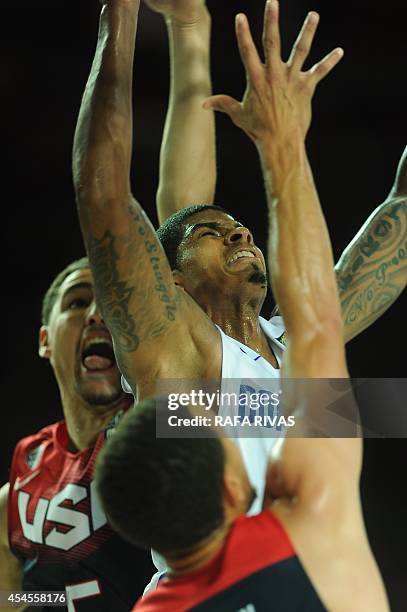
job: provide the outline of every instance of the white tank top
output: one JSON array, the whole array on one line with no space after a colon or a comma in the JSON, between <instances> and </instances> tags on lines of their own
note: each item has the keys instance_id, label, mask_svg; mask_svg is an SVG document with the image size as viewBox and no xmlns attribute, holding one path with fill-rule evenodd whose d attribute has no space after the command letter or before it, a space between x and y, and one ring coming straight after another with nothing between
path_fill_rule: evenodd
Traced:
<instances>
[{"instance_id":1,"label":"white tank top","mask_svg":"<svg viewBox=\"0 0 407 612\"><path fill-rule=\"evenodd\" d=\"M264 391L271 393L279 393L280 389L279 379L281 370L275 368L255 351L226 334L219 328L222 340L222 370L221 393L231 393L239 397L243 393L248 392L252 394ZM231 437L238 445L241 451L250 481L258 496L250 509L249 514L256 514L261 511L264 494L266 468L269 454L277 439L284 436L284 430L280 428L254 427L256 437L236 437L239 428L234 428ZM282 342L284 332L284 325L281 317L273 317L269 322L260 316L260 325L266 335L280 367L284 346ZM257 415L259 411L254 411L247 407L232 406L224 407L220 405L219 414L224 415L233 412L242 416Z\"/></svg>"},{"instance_id":2,"label":"white tank top","mask_svg":"<svg viewBox=\"0 0 407 612\"><path fill-rule=\"evenodd\" d=\"M247 346L227 335L217 326L221 335L222 347L222 368L221 393L235 393L240 394L242 383L256 391L264 390L274 392L279 389L280 370L275 368L256 352ZM245 437L233 438L240 448L250 481L257 494L248 514L256 514L261 512L265 486L265 476L268 457L272 448L278 440L278 432L273 432L273 437L270 437L270 431L265 431L261 437L251 438ZM260 316L260 325L268 339L280 367L284 346L283 342L284 326L282 318L278 316L268 321ZM166 566L164 559L156 552L152 550L152 559L158 570L146 588L144 594L155 589L160 578L165 574ZM219 407L219 415L231 414L231 408ZM131 392L130 386L124 380L123 385L124 391ZM279 436L283 437L285 432L281 431ZM240 410L236 407L236 413Z\"/></svg>"}]
</instances>

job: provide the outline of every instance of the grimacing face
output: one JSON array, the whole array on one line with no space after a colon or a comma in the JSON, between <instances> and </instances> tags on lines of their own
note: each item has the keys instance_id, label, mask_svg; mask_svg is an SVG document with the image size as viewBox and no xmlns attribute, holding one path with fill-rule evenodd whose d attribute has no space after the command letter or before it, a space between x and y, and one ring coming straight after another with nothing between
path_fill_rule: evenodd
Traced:
<instances>
[{"instance_id":1,"label":"grimacing face","mask_svg":"<svg viewBox=\"0 0 407 612\"><path fill-rule=\"evenodd\" d=\"M254 243L253 237L249 230L236 221L229 215L220 211L212 210L195 213L187 220L185 233L179 248L179 259L181 272L186 280L184 287L199 301L199 293L207 295L213 293L214 297L220 293L230 293L246 291L254 296L265 296L267 288L266 266L262 252Z\"/></svg>"},{"instance_id":2,"label":"grimacing face","mask_svg":"<svg viewBox=\"0 0 407 612\"><path fill-rule=\"evenodd\" d=\"M39 355L50 360L63 398L77 396L92 407L99 407L102 412L104 408L112 409L115 403L128 405L129 399L122 391L119 371L117 367L113 351L112 339L95 304L90 270L86 268L74 272L67 276L60 287L51 314L49 324L41 328Z\"/></svg>"}]
</instances>

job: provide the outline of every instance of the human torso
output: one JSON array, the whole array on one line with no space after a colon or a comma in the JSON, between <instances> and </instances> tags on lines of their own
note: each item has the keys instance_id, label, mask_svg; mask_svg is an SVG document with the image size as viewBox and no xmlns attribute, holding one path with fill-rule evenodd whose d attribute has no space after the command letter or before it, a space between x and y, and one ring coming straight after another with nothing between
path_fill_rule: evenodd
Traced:
<instances>
[{"instance_id":1,"label":"human torso","mask_svg":"<svg viewBox=\"0 0 407 612\"><path fill-rule=\"evenodd\" d=\"M238 423L247 423L247 425L227 427L228 419L223 419L232 438L240 448L250 480L257 493L257 497L250 510L251 514L258 513L261 509L264 492L266 468L270 452L277 439L284 436L284 428L279 422L279 412L277 403L272 398L280 394L280 370L275 368L263 357L250 348L219 330L221 335L222 349L221 397L226 399L229 395L248 400L229 404L224 400L218 412L225 417L229 415L238 417ZM285 330L281 317L276 317L270 321L260 318L261 327L269 342L280 365L284 347L281 340ZM270 399L256 409L250 406L250 399L260 395L265 393ZM260 419L262 426L256 425L255 417Z\"/></svg>"},{"instance_id":2,"label":"human torso","mask_svg":"<svg viewBox=\"0 0 407 612\"><path fill-rule=\"evenodd\" d=\"M252 393L263 389L273 393L279 390L279 369L273 368L271 364L247 346L227 335L218 327L216 340L220 343L221 357L221 378L219 386L221 393L231 393L239 395L245 392ZM255 490L257 495L249 511L250 515L260 513L262 506L262 502L264 495L266 470L270 452L278 438L284 435L284 429L278 426L252 429L246 428L246 432L241 435L234 435L240 432L235 428L231 428L231 436L239 447L243 457L250 481ZM269 322L264 319L260 321L263 330L270 342L277 359L280 365L284 346L281 341L284 333L284 325L281 317L275 317ZM250 420L259 412L236 406L232 409L221 404L219 411L220 415L227 416L233 413L239 415L249 415ZM152 551L153 562L161 574L166 571L166 565L164 559L156 552ZM160 575L156 574L146 588L147 592L154 590ZM276 415L276 407L271 405L266 411L273 419Z\"/></svg>"},{"instance_id":3,"label":"human torso","mask_svg":"<svg viewBox=\"0 0 407 612\"><path fill-rule=\"evenodd\" d=\"M128 610L140 593L140 585L135 578L138 563L143 569L143 575L148 574L148 562L143 554L120 539L108 526L93 483L93 472L96 458L106 438L106 432L100 434L94 448L76 453L67 452L68 440L65 424L61 422L45 428L37 434L24 439L16 447L11 471L8 514L10 550L21 560L24 570L22 586L24 590L47 590L62 591L67 588L75 600L74 605L78 612L95 611ZM132 571L123 572L123 568L131 565Z\"/></svg>"}]
</instances>

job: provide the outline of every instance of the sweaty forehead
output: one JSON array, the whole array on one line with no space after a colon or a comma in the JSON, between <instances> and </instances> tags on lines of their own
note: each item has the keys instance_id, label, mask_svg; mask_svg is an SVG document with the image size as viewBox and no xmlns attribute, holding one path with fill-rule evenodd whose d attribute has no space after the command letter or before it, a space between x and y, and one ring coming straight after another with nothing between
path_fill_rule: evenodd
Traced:
<instances>
[{"instance_id":1,"label":"sweaty forehead","mask_svg":"<svg viewBox=\"0 0 407 612\"><path fill-rule=\"evenodd\" d=\"M207 209L201 212L197 212L190 216L186 221L186 225L192 225L199 222L206 221L215 221L220 223L224 222L225 223L236 222L236 220L230 215L224 212L213 209Z\"/></svg>"},{"instance_id":2,"label":"sweaty forehead","mask_svg":"<svg viewBox=\"0 0 407 612\"><path fill-rule=\"evenodd\" d=\"M201 212L198 212L190 216L185 222L185 235L187 237L196 224L205 223L215 223L226 226L232 226L241 225L241 223L237 221L230 215L221 211L210 209L208 209Z\"/></svg>"}]
</instances>

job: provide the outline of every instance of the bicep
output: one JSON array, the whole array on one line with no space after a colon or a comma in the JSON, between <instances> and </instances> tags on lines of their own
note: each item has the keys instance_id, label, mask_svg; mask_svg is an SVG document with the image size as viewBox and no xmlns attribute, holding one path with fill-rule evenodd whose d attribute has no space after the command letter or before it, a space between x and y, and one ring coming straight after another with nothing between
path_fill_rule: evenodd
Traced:
<instances>
[{"instance_id":1,"label":"bicep","mask_svg":"<svg viewBox=\"0 0 407 612\"><path fill-rule=\"evenodd\" d=\"M343 319L345 342L357 335L377 319L400 295L407 283L407 198L397 198L386 201L370 217L344 252L335 268L337 276Z\"/></svg>"}]
</instances>

